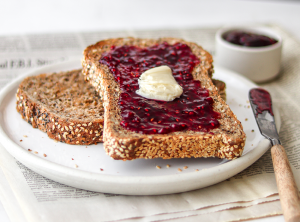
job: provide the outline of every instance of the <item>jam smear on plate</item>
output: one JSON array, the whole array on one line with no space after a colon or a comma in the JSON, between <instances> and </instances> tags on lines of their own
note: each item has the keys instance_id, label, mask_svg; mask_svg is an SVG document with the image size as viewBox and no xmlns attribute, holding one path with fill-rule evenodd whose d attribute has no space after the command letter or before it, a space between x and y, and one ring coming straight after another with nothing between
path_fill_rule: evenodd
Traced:
<instances>
[{"instance_id":1,"label":"jam smear on plate","mask_svg":"<svg viewBox=\"0 0 300 222\"><path fill-rule=\"evenodd\" d=\"M260 47L272 45L278 42L278 41L274 39L264 35L261 35L253 33L241 31L231 31L224 35L223 38L228 42L238 45L250 47Z\"/></svg>"},{"instance_id":2,"label":"jam smear on plate","mask_svg":"<svg viewBox=\"0 0 300 222\"><path fill-rule=\"evenodd\" d=\"M213 111L213 100L209 95L209 91L201 87L200 81L194 80L191 73L196 64L200 63L199 59L193 54L191 50L186 44L178 43L171 45L165 42L146 48L141 48L134 46L112 46L110 51L103 54L99 62L107 66L122 90L118 104L120 106L122 119L121 124L125 129L144 134L165 134L177 131L188 130L208 132L212 129L219 127L219 123L220 113ZM135 92L139 88L138 79L141 74L151 68L156 67L166 65L172 69L173 76L183 89L183 94L178 98L170 102L148 99L140 96Z\"/></svg>"}]
</instances>

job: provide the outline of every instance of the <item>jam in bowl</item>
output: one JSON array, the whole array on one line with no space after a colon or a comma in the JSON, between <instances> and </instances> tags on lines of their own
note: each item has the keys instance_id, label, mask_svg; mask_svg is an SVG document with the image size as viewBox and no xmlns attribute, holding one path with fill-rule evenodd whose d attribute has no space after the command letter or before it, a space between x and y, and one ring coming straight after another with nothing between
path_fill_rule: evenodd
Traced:
<instances>
[{"instance_id":1,"label":"jam in bowl","mask_svg":"<svg viewBox=\"0 0 300 222\"><path fill-rule=\"evenodd\" d=\"M226 41L236 45L239 45L249 47L260 47L272 45L278 42L276 39L269 37L265 35L250 32L238 30L234 30L226 33L222 36Z\"/></svg>"},{"instance_id":2,"label":"jam in bowl","mask_svg":"<svg viewBox=\"0 0 300 222\"><path fill-rule=\"evenodd\" d=\"M268 27L261 27L251 26L249 27L230 27L221 29L217 31L215 39L216 41L216 47L215 64L233 71L255 82L260 83L272 80L279 74L280 70L282 44L282 40L279 34L278 34L272 29Z\"/></svg>"}]
</instances>

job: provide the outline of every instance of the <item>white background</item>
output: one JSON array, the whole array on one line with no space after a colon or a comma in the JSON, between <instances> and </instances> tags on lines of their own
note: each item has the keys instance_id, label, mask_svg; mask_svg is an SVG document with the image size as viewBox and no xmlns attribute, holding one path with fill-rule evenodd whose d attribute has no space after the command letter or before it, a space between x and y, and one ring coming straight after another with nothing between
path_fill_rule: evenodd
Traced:
<instances>
[{"instance_id":1,"label":"white background","mask_svg":"<svg viewBox=\"0 0 300 222\"><path fill-rule=\"evenodd\" d=\"M17 0L0 0L0 35L22 34L35 33L47 33L87 31L113 30L150 29L201 27L216 27L225 25L263 23L273 23L280 26L300 41L300 1L224 1L178 0L88 0L81 1L69 0L53 0L49 1L41 0L29 0L25 1ZM0 203L0 221L5 222L10 222L2 206ZM280 221L284 221L282 216L266 219L254 220L259 222Z\"/></svg>"}]
</instances>

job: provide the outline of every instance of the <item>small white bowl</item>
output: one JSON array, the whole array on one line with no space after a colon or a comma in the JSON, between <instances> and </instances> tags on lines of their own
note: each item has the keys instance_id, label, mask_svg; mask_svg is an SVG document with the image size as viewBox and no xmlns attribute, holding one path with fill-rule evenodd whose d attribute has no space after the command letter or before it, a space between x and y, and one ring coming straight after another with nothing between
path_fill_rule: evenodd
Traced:
<instances>
[{"instance_id":1,"label":"small white bowl","mask_svg":"<svg viewBox=\"0 0 300 222\"><path fill-rule=\"evenodd\" d=\"M280 70L281 57L282 45L282 38L277 33L270 29L266 27L227 27L219 30L216 34L216 54L215 61L216 65L221 66L234 71L255 82L259 83L268 81L274 78L279 74ZM278 42L272 45L260 47L251 47L236 45L227 41L222 37L230 31L243 31L267 36L276 39Z\"/></svg>"}]
</instances>

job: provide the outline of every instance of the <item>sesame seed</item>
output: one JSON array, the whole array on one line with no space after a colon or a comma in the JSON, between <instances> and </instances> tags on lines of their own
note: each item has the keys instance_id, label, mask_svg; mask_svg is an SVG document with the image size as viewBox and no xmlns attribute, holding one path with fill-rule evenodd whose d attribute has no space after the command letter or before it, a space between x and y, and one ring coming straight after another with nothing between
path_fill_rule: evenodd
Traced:
<instances>
[{"instance_id":1,"label":"sesame seed","mask_svg":"<svg viewBox=\"0 0 300 222\"><path fill-rule=\"evenodd\" d=\"M183 172L182 171L179 167L178 170L179 172Z\"/></svg>"},{"instance_id":2,"label":"sesame seed","mask_svg":"<svg viewBox=\"0 0 300 222\"><path fill-rule=\"evenodd\" d=\"M170 165L168 164L165 166L168 168L170 168Z\"/></svg>"},{"instance_id":3,"label":"sesame seed","mask_svg":"<svg viewBox=\"0 0 300 222\"><path fill-rule=\"evenodd\" d=\"M27 150L31 152L33 150L29 149Z\"/></svg>"},{"instance_id":4,"label":"sesame seed","mask_svg":"<svg viewBox=\"0 0 300 222\"><path fill-rule=\"evenodd\" d=\"M27 135L23 135L23 137L27 138L28 136Z\"/></svg>"},{"instance_id":5,"label":"sesame seed","mask_svg":"<svg viewBox=\"0 0 300 222\"><path fill-rule=\"evenodd\" d=\"M73 130L73 128L70 124L69 128L72 130Z\"/></svg>"},{"instance_id":6,"label":"sesame seed","mask_svg":"<svg viewBox=\"0 0 300 222\"><path fill-rule=\"evenodd\" d=\"M197 168L195 171L199 171Z\"/></svg>"},{"instance_id":7,"label":"sesame seed","mask_svg":"<svg viewBox=\"0 0 300 222\"><path fill-rule=\"evenodd\" d=\"M98 131L98 130L96 130L95 132L97 135Z\"/></svg>"},{"instance_id":8,"label":"sesame seed","mask_svg":"<svg viewBox=\"0 0 300 222\"><path fill-rule=\"evenodd\" d=\"M36 154L38 154L38 152L36 151L33 152Z\"/></svg>"},{"instance_id":9,"label":"sesame seed","mask_svg":"<svg viewBox=\"0 0 300 222\"><path fill-rule=\"evenodd\" d=\"M47 157L47 155L45 154L42 155L45 157Z\"/></svg>"},{"instance_id":10,"label":"sesame seed","mask_svg":"<svg viewBox=\"0 0 300 222\"><path fill-rule=\"evenodd\" d=\"M157 169L161 169L161 167L157 165L156 166Z\"/></svg>"},{"instance_id":11,"label":"sesame seed","mask_svg":"<svg viewBox=\"0 0 300 222\"><path fill-rule=\"evenodd\" d=\"M87 125L90 126L92 125L92 122L91 122Z\"/></svg>"},{"instance_id":12,"label":"sesame seed","mask_svg":"<svg viewBox=\"0 0 300 222\"><path fill-rule=\"evenodd\" d=\"M78 165L76 164L73 166L76 168L78 168Z\"/></svg>"},{"instance_id":13,"label":"sesame seed","mask_svg":"<svg viewBox=\"0 0 300 222\"><path fill-rule=\"evenodd\" d=\"M53 125L52 128L52 130L55 130L55 125Z\"/></svg>"},{"instance_id":14,"label":"sesame seed","mask_svg":"<svg viewBox=\"0 0 300 222\"><path fill-rule=\"evenodd\" d=\"M77 137L80 137L81 135L82 134L78 134Z\"/></svg>"},{"instance_id":15,"label":"sesame seed","mask_svg":"<svg viewBox=\"0 0 300 222\"><path fill-rule=\"evenodd\" d=\"M65 125L65 130L69 131L68 130L70 129L66 126Z\"/></svg>"},{"instance_id":16,"label":"sesame seed","mask_svg":"<svg viewBox=\"0 0 300 222\"><path fill-rule=\"evenodd\" d=\"M79 144L79 141L76 141L76 144Z\"/></svg>"},{"instance_id":17,"label":"sesame seed","mask_svg":"<svg viewBox=\"0 0 300 222\"><path fill-rule=\"evenodd\" d=\"M82 126L80 125L82 124L77 124L78 127Z\"/></svg>"},{"instance_id":18,"label":"sesame seed","mask_svg":"<svg viewBox=\"0 0 300 222\"><path fill-rule=\"evenodd\" d=\"M88 125L86 124L81 124L86 127Z\"/></svg>"},{"instance_id":19,"label":"sesame seed","mask_svg":"<svg viewBox=\"0 0 300 222\"><path fill-rule=\"evenodd\" d=\"M184 166L183 169L187 169L188 167L189 166Z\"/></svg>"},{"instance_id":20,"label":"sesame seed","mask_svg":"<svg viewBox=\"0 0 300 222\"><path fill-rule=\"evenodd\" d=\"M58 125L58 122L55 122L55 125Z\"/></svg>"}]
</instances>

